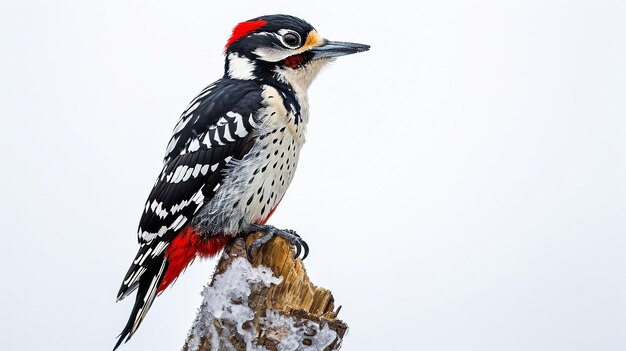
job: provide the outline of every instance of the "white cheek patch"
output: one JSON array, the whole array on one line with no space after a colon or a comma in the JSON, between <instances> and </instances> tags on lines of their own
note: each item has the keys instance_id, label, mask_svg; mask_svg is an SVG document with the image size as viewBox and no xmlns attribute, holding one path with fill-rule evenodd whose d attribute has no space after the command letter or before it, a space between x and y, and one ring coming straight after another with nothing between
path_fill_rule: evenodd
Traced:
<instances>
[{"instance_id":1,"label":"white cheek patch","mask_svg":"<svg viewBox=\"0 0 626 351\"><path fill-rule=\"evenodd\" d=\"M254 78L254 74L255 66L253 62L249 59L241 56L235 53L232 53L228 55L229 66L228 73L230 77L237 79L250 79Z\"/></svg>"},{"instance_id":2,"label":"white cheek patch","mask_svg":"<svg viewBox=\"0 0 626 351\"><path fill-rule=\"evenodd\" d=\"M293 51L282 49L274 48L260 47L253 51L253 54L257 55L261 60L269 62L277 62L285 59L293 54Z\"/></svg>"}]
</instances>

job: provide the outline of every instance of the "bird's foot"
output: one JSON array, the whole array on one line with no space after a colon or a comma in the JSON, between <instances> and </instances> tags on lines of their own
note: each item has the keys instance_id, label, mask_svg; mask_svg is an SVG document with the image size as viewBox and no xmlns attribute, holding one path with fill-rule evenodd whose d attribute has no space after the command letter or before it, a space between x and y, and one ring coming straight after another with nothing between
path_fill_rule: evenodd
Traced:
<instances>
[{"instance_id":1,"label":"bird's foot","mask_svg":"<svg viewBox=\"0 0 626 351\"><path fill-rule=\"evenodd\" d=\"M249 232L261 232L265 234L253 242L247 250L247 253L250 260L253 260L253 250L258 248L266 243L275 236L278 236L288 241L295 246L296 250L295 258L299 257L300 253L304 250L303 260L308 256L309 248L307 244L294 230L286 229L279 229L270 225L252 224L250 228Z\"/></svg>"}]
</instances>

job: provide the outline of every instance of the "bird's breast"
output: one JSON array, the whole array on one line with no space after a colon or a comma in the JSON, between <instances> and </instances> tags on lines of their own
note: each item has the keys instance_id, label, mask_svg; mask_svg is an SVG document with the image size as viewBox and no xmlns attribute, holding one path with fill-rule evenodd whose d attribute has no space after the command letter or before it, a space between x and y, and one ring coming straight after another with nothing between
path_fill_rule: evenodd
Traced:
<instances>
[{"instance_id":1,"label":"bird's breast","mask_svg":"<svg viewBox=\"0 0 626 351\"><path fill-rule=\"evenodd\" d=\"M305 122L296 123L294 113L286 108L280 95L273 87L265 86L263 93L264 108L257 113L259 125L255 132L255 142L251 150L240 160L232 160L225 172L224 180L218 191L202 212L211 216L210 221L202 221L209 224L209 228L200 228L210 232L219 232L234 235L244 230L251 224L263 222L282 199L295 174L301 148L304 142ZM308 113L308 109L300 112Z\"/></svg>"}]
</instances>

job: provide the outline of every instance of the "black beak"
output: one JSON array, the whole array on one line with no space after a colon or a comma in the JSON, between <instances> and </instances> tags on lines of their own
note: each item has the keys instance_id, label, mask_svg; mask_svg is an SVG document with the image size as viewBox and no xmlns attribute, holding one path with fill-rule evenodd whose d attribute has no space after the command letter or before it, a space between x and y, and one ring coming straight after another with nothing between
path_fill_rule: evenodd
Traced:
<instances>
[{"instance_id":1,"label":"black beak","mask_svg":"<svg viewBox=\"0 0 626 351\"><path fill-rule=\"evenodd\" d=\"M329 58L342 56L366 51L370 49L369 45L354 43L345 42L331 41L326 40L322 45L310 49L310 52L314 54L313 59L324 58L324 57Z\"/></svg>"}]
</instances>

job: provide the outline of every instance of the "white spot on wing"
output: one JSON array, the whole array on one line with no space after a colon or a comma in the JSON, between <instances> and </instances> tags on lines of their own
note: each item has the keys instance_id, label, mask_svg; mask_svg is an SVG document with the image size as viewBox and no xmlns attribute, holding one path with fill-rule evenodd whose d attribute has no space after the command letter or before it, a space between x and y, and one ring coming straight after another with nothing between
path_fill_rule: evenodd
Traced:
<instances>
[{"instance_id":1,"label":"white spot on wing","mask_svg":"<svg viewBox=\"0 0 626 351\"><path fill-rule=\"evenodd\" d=\"M174 183L178 182L176 180L182 171L183 167L186 167L184 166L179 166L174 170L173 174L168 175L168 181Z\"/></svg>"},{"instance_id":2,"label":"white spot on wing","mask_svg":"<svg viewBox=\"0 0 626 351\"><path fill-rule=\"evenodd\" d=\"M199 148L199 140L194 138L191 142L188 148L189 153L190 152L194 152L198 150Z\"/></svg>"},{"instance_id":3,"label":"white spot on wing","mask_svg":"<svg viewBox=\"0 0 626 351\"><path fill-rule=\"evenodd\" d=\"M144 253L143 253L137 257L133 262L133 264L138 264L138 263L144 255Z\"/></svg>"},{"instance_id":4,"label":"white spot on wing","mask_svg":"<svg viewBox=\"0 0 626 351\"><path fill-rule=\"evenodd\" d=\"M159 255L168 247L169 243L165 241L161 241L156 245L154 249L154 254L153 252L152 256L155 257Z\"/></svg>"},{"instance_id":5,"label":"white spot on wing","mask_svg":"<svg viewBox=\"0 0 626 351\"><path fill-rule=\"evenodd\" d=\"M249 117L248 121L252 127L253 126L254 128L258 128L261 126L255 122L252 112Z\"/></svg>"},{"instance_id":6,"label":"white spot on wing","mask_svg":"<svg viewBox=\"0 0 626 351\"><path fill-rule=\"evenodd\" d=\"M187 219L188 218L183 215L179 215L179 217L170 225L170 229L172 229L175 231L179 229L186 223Z\"/></svg>"},{"instance_id":7,"label":"white spot on wing","mask_svg":"<svg viewBox=\"0 0 626 351\"><path fill-rule=\"evenodd\" d=\"M207 132L204 137L202 143L204 144L209 148L211 147L211 143L210 134L211 133Z\"/></svg>"},{"instance_id":8,"label":"white spot on wing","mask_svg":"<svg viewBox=\"0 0 626 351\"><path fill-rule=\"evenodd\" d=\"M199 204L200 203L204 200L204 196L202 192L202 187L192 198L193 201Z\"/></svg>"},{"instance_id":9,"label":"white spot on wing","mask_svg":"<svg viewBox=\"0 0 626 351\"><path fill-rule=\"evenodd\" d=\"M193 172L194 168L190 168L192 167L188 168L182 180L183 181L187 181L191 176Z\"/></svg>"},{"instance_id":10,"label":"white spot on wing","mask_svg":"<svg viewBox=\"0 0 626 351\"><path fill-rule=\"evenodd\" d=\"M152 250L152 248L147 248L149 249L145 252L143 257L139 263L139 264L143 265L143 264L149 255L149 254Z\"/></svg>"},{"instance_id":11,"label":"white spot on wing","mask_svg":"<svg viewBox=\"0 0 626 351\"><path fill-rule=\"evenodd\" d=\"M171 208L172 215L179 211L185 207L189 204L190 200L184 200L177 204L173 205Z\"/></svg>"},{"instance_id":12,"label":"white spot on wing","mask_svg":"<svg viewBox=\"0 0 626 351\"><path fill-rule=\"evenodd\" d=\"M235 141L231 135L229 126L227 123L224 127L224 139L230 142L231 142Z\"/></svg>"},{"instance_id":13,"label":"white spot on wing","mask_svg":"<svg viewBox=\"0 0 626 351\"><path fill-rule=\"evenodd\" d=\"M173 183L178 183L181 181L185 174L188 168L188 166L184 165L180 166L179 165L172 180Z\"/></svg>"},{"instance_id":14,"label":"white spot on wing","mask_svg":"<svg viewBox=\"0 0 626 351\"><path fill-rule=\"evenodd\" d=\"M163 202L159 203L156 209L154 210L157 215L162 219L166 217L167 217L168 213L165 209L162 208Z\"/></svg>"},{"instance_id":15,"label":"white spot on wing","mask_svg":"<svg viewBox=\"0 0 626 351\"><path fill-rule=\"evenodd\" d=\"M197 96L196 97L192 102L192 104L206 96L211 93L211 89L215 86L212 84L208 86Z\"/></svg>"},{"instance_id":16,"label":"white spot on wing","mask_svg":"<svg viewBox=\"0 0 626 351\"><path fill-rule=\"evenodd\" d=\"M207 174L210 166L207 164L205 165L203 165L201 169L201 172L203 176Z\"/></svg>"},{"instance_id":17,"label":"white spot on wing","mask_svg":"<svg viewBox=\"0 0 626 351\"><path fill-rule=\"evenodd\" d=\"M175 136L177 137L172 137L170 141L167 146L166 150L166 154L169 154L174 148L180 137L181 136Z\"/></svg>"},{"instance_id":18,"label":"white spot on wing","mask_svg":"<svg viewBox=\"0 0 626 351\"><path fill-rule=\"evenodd\" d=\"M221 140L219 136L219 131L217 130L215 130L214 135L214 139L218 144L219 145L225 145Z\"/></svg>"},{"instance_id":19,"label":"white spot on wing","mask_svg":"<svg viewBox=\"0 0 626 351\"><path fill-rule=\"evenodd\" d=\"M196 165L193 170L193 174L192 175L194 178L198 176L203 166L202 164L196 164Z\"/></svg>"},{"instance_id":20,"label":"white spot on wing","mask_svg":"<svg viewBox=\"0 0 626 351\"><path fill-rule=\"evenodd\" d=\"M181 131L191 119L190 117L182 117L175 127L173 134L175 134Z\"/></svg>"},{"instance_id":21,"label":"white spot on wing","mask_svg":"<svg viewBox=\"0 0 626 351\"><path fill-rule=\"evenodd\" d=\"M196 102L191 106L186 109L184 113L187 117L188 116L195 111L200 104L200 101L197 101L197 99L195 99Z\"/></svg>"},{"instance_id":22,"label":"white spot on wing","mask_svg":"<svg viewBox=\"0 0 626 351\"><path fill-rule=\"evenodd\" d=\"M229 117L233 118L235 121L236 129L234 133L239 137L241 138L245 137L248 133L244 126L243 121L242 115L231 111L226 114Z\"/></svg>"},{"instance_id":23,"label":"white spot on wing","mask_svg":"<svg viewBox=\"0 0 626 351\"><path fill-rule=\"evenodd\" d=\"M159 231L155 233L151 233L146 231L140 232L141 233L141 237L144 241L149 242L153 240L154 238L159 237L165 234L166 233L168 228L166 226L162 226L159 230Z\"/></svg>"}]
</instances>

